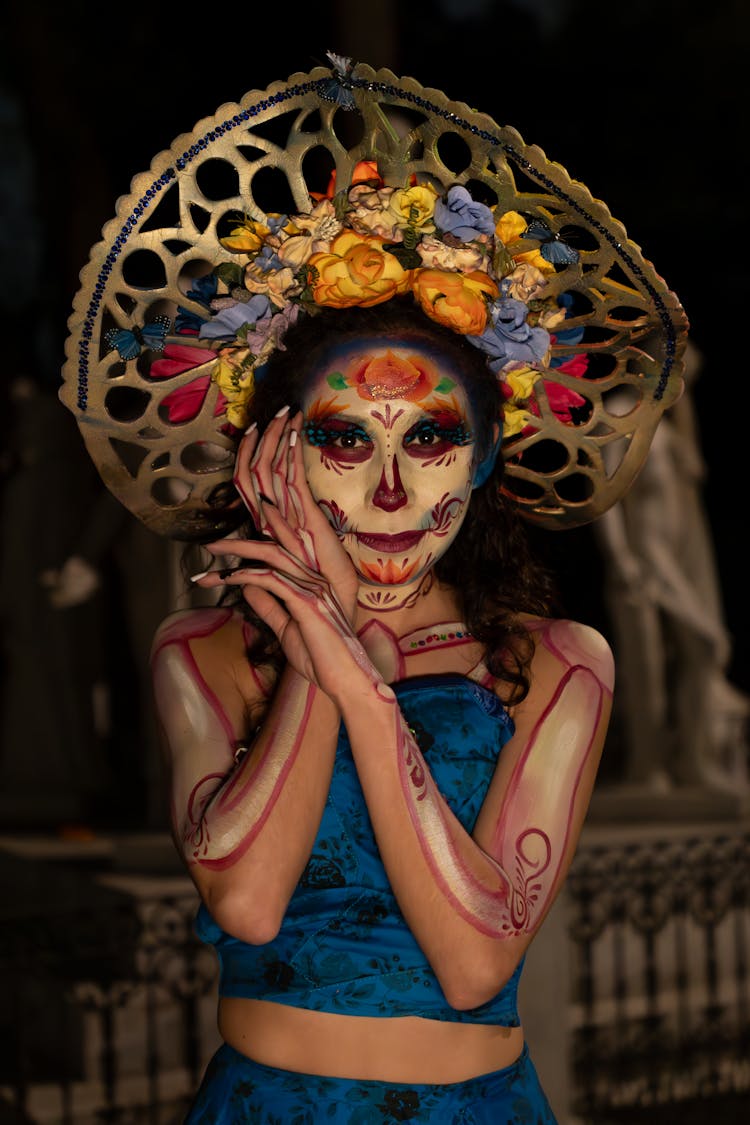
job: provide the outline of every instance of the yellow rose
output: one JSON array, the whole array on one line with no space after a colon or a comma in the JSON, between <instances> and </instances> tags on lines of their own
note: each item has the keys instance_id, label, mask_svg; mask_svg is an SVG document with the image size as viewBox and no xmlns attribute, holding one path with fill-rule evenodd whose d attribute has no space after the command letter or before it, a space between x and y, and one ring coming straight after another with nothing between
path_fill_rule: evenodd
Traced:
<instances>
[{"instance_id":1,"label":"yellow rose","mask_svg":"<svg viewBox=\"0 0 750 1125\"><path fill-rule=\"evenodd\" d=\"M503 408L503 438L507 439L515 435L520 432L533 421L533 416L527 411L506 402Z\"/></svg>"},{"instance_id":2,"label":"yellow rose","mask_svg":"<svg viewBox=\"0 0 750 1125\"><path fill-rule=\"evenodd\" d=\"M518 211L507 211L498 220L495 227L495 232L496 236L506 246L522 238L529 224Z\"/></svg>"},{"instance_id":3,"label":"yellow rose","mask_svg":"<svg viewBox=\"0 0 750 1125\"><path fill-rule=\"evenodd\" d=\"M211 373L211 378L217 385L227 401L226 415L229 422L240 430L246 427L250 401L254 393L254 358L250 348L226 348L221 350Z\"/></svg>"},{"instance_id":4,"label":"yellow rose","mask_svg":"<svg viewBox=\"0 0 750 1125\"><path fill-rule=\"evenodd\" d=\"M535 268L545 275L556 273L554 265L543 258L539 249L519 252L512 245L524 239L528 224L521 214L516 211L507 211L496 221L495 232L496 237L506 248L516 264L525 264Z\"/></svg>"},{"instance_id":5,"label":"yellow rose","mask_svg":"<svg viewBox=\"0 0 750 1125\"><path fill-rule=\"evenodd\" d=\"M220 239L220 244L230 251L252 254L256 253L261 248L263 241L270 233L269 228L260 222L247 218L239 225L231 230L229 237Z\"/></svg>"},{"instance_id":6,"label":"yellow rose","mask_svg":"<svg viewBox=\"0 0 750 1125\"><path fill-rule=\"evenodd\" d=\"M381 240L345 230L333 240L329 252L312 255L308 263L311 268L310 284L314 301L318 304L338 308L357 306L367 307L387 300L398 294L407 292L410 286L411 272L405 271L396 258L383 250Z\"/></svg>"},{"instance_id":7,"label":"yellow rose","mask_svg":"<svg viewBox=\"0 0 750 1125\"><path fill-rule=\"evenodd\" d=\"M423 269L416 272L413 285L414 294L423 311L434 320L464 335L480 335L486 326L487 316L487 300L496 298L498 294L497 284L485 273L480 271L465 274L431 269Z\"/></svg>"},{"instance_id":8,"label":"yellow rose","mask_svg":"<svg viewBox=\"0 0 750 1125\"><path fill-rule=\"evenodd\" d=\"M537 269L543 274L552 274L556 273L554 265L543 257L539 249L535 249L519 253L511 251L513 260L518 264L527 264Z\"/></svg>"},{"instance_id":9,"label":"yellow rose","mask_svg":"<svg viewBox=\"0 0 750 1125\"><path fill-rule=\"evenodd\" d=\"M390 199L390 209L395 215L399 226L411 226L425 233L432 233L435 228L433 220L435 205L438 198L438 192L430 184L422 184L395 191Z\"/></svg>"},{"instance_id":10,"label":"yellow rose","mask_svg":"<svg viewBox=\"0 0 750 1125\"><path fill-rule=\"evenodd\" d=\"M503 374L503 380L511 391L511 397L509 401L514 404L527 401L532 393L534 385L540 376L540 372L525 365L514 369L505 370Z\"/></svg>"}]
</instances>

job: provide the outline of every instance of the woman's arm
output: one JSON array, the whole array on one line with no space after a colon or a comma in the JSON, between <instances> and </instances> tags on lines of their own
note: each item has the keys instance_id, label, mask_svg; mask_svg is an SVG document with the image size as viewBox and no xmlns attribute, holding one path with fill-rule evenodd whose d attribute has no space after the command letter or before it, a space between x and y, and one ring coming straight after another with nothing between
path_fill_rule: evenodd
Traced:
<instances>
[{"instance_id":1,"label":"woman's arm","mask_svg":"<svg viewBox=\"0 0 750 1125\"><path fill-rule=\"evenodd\" d=\"M277 632L286 663L260 728L255 717L267 704L263 684L247 660L247 640L240 615L220 609L176 615L161 627L153 644L152 665L157 710L170 763L173 833L199 891L215 920L228 932L251 943L264 943L274 936L311 851L330 783L340 718L333 702L309 679L310 662L298 630L278 601L249 585L241 591L251 608ZM319 542L320 529L332 536L324 516L310 500L302 508L278 465L287 461L292 423L283 411L270 424L261 442L251 430L239 445L234 482L264 541L253 541L262 558L269 546L302 570L319 555L352 599L351 564L336 542L332 560ZM275 498L281 513L299 504L294 529L276 515ZM275 546L272 528L278 524L284 547ZM249 545L242 539L231 540L233 553ZM213 571L208 584L221 579Z\"/></svg>"},{"instance_id":2,"label":"woman's arm","mask_svg":"<svg viewBox=\"0 0 750 1125\"><path fill-rule=\"evenodd\" d=\"M329 787L339 722L335 706L320 690L289 667L282 673L262 724L255 732L253 716L265 704L263 683L245 657L247 641L239 615L223 609L207 609L172 615L158 630L152 650L152 669L156 707L169 764L173 834L197 888L214 919L229 933L253 943L265 942L275 934L289 899L309 857Z\"/></svg>"},{"instance_id":3,"label":"woman's arm","mask_svg":"<svg viewBox=\"0 0 750 1125\"><path fill-rule=\"evenodd\" d=\"M557 894L572 860L592 791L610 712L614 668L609 647L595 630L570 622L548 622L538 631L530 694L515 713L516 732L504 750L472 835L465 831L441 796L390 690L373 678L369 699L338 697L379 846L394 892L413 932L431 962L449 1001L457 1008L472 1008L492 997L512 973Z\"/></svg>"}]
</instances>

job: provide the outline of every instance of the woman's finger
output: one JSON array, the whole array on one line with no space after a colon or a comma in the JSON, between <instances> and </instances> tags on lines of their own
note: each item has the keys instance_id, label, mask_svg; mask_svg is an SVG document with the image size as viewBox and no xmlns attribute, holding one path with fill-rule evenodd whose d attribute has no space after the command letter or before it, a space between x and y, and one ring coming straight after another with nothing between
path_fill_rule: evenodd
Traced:
<instances>
[{"instance_id":1,"label":"woman's finger","mask_svg":"<svg viewBox=\"0 0 750 1125\"><path fill-rule=\"evenodd\" d=\"M258 442L258 435L257 428L254 423L242 438L238 447L235 462L233 481L237 490L257 527L259 523L259 512L256 499L249 472L249 466Z\"/></svg>"},{"instance_id":2,"label":"woman's finger","mask_svg":"<svg viewBox=\"0 0 750 1125\"><path fill-rule=\"evenodd\" d=\"M265 590L247 585L243 589L243 595L244 599L262 621L273 631L277 638L281 637L292 619L279 600Z\"/></svg>"},{"instance_id":3,"label":"woman's finger","mask_svg":"<svg viewBox=\"0 0 750 1125\"><path fill-rule=\"evenodd\" d=\"M273 499L274 495L272 474L273 470L273 462L276 456L280 439L287 427L288 421L289 408L284 406L271 421L267 427L256 449L249 466L249 474L256 493Z\"/></svg>"},{"instance_id":4,"label":"woman's finger","mask_svg":"<svg viewBox=\"0 0 750 1125\"><path fill-rule=\"evenodd\" d=\"M257 438L257 430L252 426L240 445L235 463L234 482L252 516L255 525L260 533L266 531L263 508L261 501L264 496L273 497L273 487L271 462L287 424L288 408L283 408L269 424L261 439Z\"/></svg>"}]
</instances>

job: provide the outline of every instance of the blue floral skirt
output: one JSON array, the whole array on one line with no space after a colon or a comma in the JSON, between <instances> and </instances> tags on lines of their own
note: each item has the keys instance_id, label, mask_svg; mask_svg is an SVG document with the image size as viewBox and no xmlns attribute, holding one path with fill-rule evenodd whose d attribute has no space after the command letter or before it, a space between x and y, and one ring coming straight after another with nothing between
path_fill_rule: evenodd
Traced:
<instances>
[{"instance_id":1,"label":"blue floral skirt","mask_svg":"<svg viewBox=\"0 0 750 1125\"><path fill-rule=\"evenodd\" d=\"M339 1125L395 1125L400 1122L433 1123L445 1125L557 1125L526 1048L511 1066L461 1082L442 1084L399 1083L318 1076L278 1069L254 1062L225 1044L221 1046L208 1064L202 1083L183 1125L317 1125L324 1122Z\"/></svg>"}]
</instances>

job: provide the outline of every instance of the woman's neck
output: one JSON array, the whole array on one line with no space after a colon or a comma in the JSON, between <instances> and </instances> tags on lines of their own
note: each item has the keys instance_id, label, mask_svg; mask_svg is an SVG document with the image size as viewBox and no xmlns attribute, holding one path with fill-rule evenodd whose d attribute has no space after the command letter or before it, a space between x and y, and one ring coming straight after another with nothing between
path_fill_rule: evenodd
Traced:
<instances>
[{"instance_id":1,"label":"woman's neck","mask_svg":"<svg viewBox=\"0 0 750 1125\"><path fill-rule=\"evenodd\" d=\"M439 582L431 571L422 581L416 590L412 590L404 597L402 587L393 587L399 603L391 605L397 599L389 599L387 608L358 604L355 625L359 637L370 658L388 683L406 675L406 659L420 654L420 667L423 659L429 664L434 663L434 654L439 651L438 662L442 665L456 663L462 666L467 661L446 651L459 646L463 648L473 642L466 630L458 597L454 589Z\"/></svg>"},{"instance_id":2,"label":"woman's neck","mask_svg":"<svg viewBox=\"0 0 750 1125\"><path fill-rule=\"evenodd\" d=\"M417 629L430 626L438 622L460 622L462 615L459 599L455 590L439 581L432 570L417 583L406 586L383 587L361 586L358 598L355 625L359 633L371 622L377 622L397 638Z\"/></svg>"}]
</instances>

